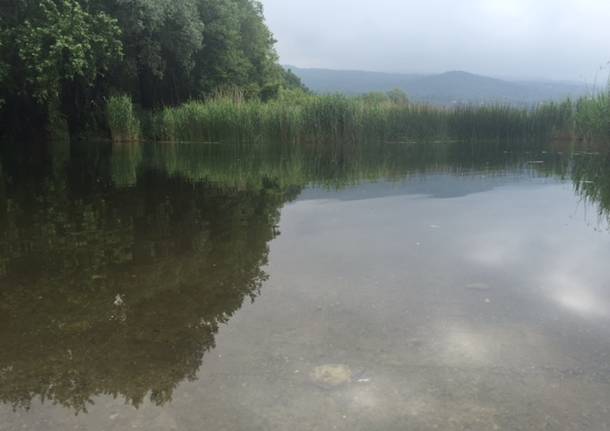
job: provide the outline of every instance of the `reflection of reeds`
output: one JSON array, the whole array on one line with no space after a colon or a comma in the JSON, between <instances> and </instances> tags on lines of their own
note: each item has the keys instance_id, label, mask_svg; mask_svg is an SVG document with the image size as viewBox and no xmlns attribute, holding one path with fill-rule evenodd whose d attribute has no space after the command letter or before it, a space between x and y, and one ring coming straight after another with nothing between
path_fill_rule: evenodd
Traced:
<instances>
[{"instance_id":1,"label":"reflection of reeds","mask_svg":"<svg viewBox=\"0 0 610 431\"><path fill-rule=\"evenodd\" d=\"M432 171L444 171L460 174L467 171L504 172L510 166L518 166L513 156L505 154L502 148L486 141L475 144L455 141L448 143L395 144L381 141L372 142L367 145L341 146L315 146L289 145L278 141L252 145L248 144L154 143L147 143L145 152L137 151L123 144L116 145L113 151L113 178L116 185L130 185L136 178L138 169L151 169L195 181L206 181L227 187L242 189L301 187L309 185L337 188L363 181L388 180L398 180L411 175Z\"/></svg>"},{"instance_id":2,"label":"reflection of reeds","mask_svg":"<svg viewBox=\"0 0 610 431\"><path fill-rule=\"evenodd\" d=\"M115 185L119 187L124 187L136 185L137 180L137 171L142 159L142 145L136 142L121 142L120 145L113 145L111 164L112 172L112 178Z\"/></svg>"},{"instance_id":3,"label":"reflection of reeds","mask_svg":"<svg viewBox=\"0 0 610 431\"><path fill-rule=\"evenodd\" d=\"M299 190L306 186L313 186L336 189L364 182L381 180L400 181L415 175L441 172L454 175L473 173L483 173L487 176L516 174L550 177L573 181L576 191L585 201L597 205L600 215L610 216L610 156L590 152L570 153L545 152L549 147L542 141L527 144L527 151L512 151L515 143L509 142L503 144L487 141L465 141L408 143L371 142L366 145L338 146L318 146L288 145L281 141L269 141L255 145L242 143L228 144L173 143L166 142L129 145L114 145L112 153L112 175L115 186L132 186L137 183L138 172L149 170L164 172L173 177L185 178L192 182L209 182L218 186L241 190L276 189L280 191ZM534 157L545 163L531 163Z\"/></svg>"},{"instance_id":4,"label":"reflection of reeds","mask_svg":"<svg viewBox=\"0 0 610 431\"><path fill-rule=\"evenodd\" d=\"M570 175L575 187L576 192L587 202L597 205L599 215L610 219L610 155L605 155L593 153L584 153L574 156L572 163Z\"/></svg>"}]
</instances>

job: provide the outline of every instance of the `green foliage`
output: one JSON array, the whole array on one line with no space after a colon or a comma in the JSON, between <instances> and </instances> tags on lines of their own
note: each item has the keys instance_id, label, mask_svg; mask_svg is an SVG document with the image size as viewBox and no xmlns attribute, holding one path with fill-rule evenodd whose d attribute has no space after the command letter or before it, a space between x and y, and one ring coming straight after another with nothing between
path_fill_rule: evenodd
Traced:
<instances>
[{"instance_id":1,"label":"green foliage","mask_svg":"<svg viewBox=\"0 0 610 431\"><path fill-rule=\"evenodd\" d=\"M378 105L388 103L389 99L386 93L380 92L370 92L357 96L356 99L368 104L374 105Z\"/></svg>"},{"instance_id":2,"label":"green foliage","mask_svg":"<svg viewBox=\"0 0 610 431\"><path fill-rule=\"evenodd\" d=\"M15 46L23 74L25 92L40 104L61 98L62 85L78 80L85 86L92 85L97 77L107 72L111 64L122 55L121 46L118 39L120 32L115 20L103 13L91 14L86 12L76 0L42 0L33 16L14 29Z\"/></svg>"},{"instance_id":3,"label":"green foliage","mask_svg":"<svg viewBox=\"0 0 610 431\"><path fill-rule=\"evenodd\" d=\"M595 95L578 100L575 107L575 133L581 138L590 141L604 141L606 142L610 140L610 85L607 92Z\"/></svg>"},{"instance_id":4,"label":"green foliage","mask_svg":"<svg viewBox=\"0 0 610 431\"><path fill-rule=\"evenodd\" d=\"M131 98L127 95L111 96L107 104L106 115L111 135L113 141L117 142L126 141L134 141L138 139L140 135L140 123L137 117Z\"/></svg>"},{"instance_id":5,"label":"green foliage","mask_svg":"<svg viewBox=\"0 0 610 431\"><path fill-rule=\"evenodd\" d=\"M295 74L291 69L286 69L282 68L282 79L283 87L289 89L300 90L307 93L309 90L302 81L300 77Z\"/></svg>"},{"instance_id":6,"label":"green foliage","mask_svg":"<svg viewBox=\"0 0 610 431\"><path fill-rule=\"evenodd\" d=\"M99 122L100 113L104 114L104 101L113 93L129 94L138 105L150 109L176 105L194 99L208 98L220 88L235 87L247 98L275 99L284 88L302 88L297 77L284 71L277 61L273 36L265 24L261 2L251 0L23 0L16 3L9 12L0 11L0 105L3 100L11 107L2 113L5 120L23 118L37 111L47 112L49 106L57 100L59 108L73 126ZM36 122L47 121L39 115L33 117Z\"/></svg>"},{"instance_id":7,"label":"green foliage","mask_svg":"<svg viewBox=\"0 0 610 431\"><path fill-rule=\"evenodd\" d=\"M277 62L277 55L273 47L275 40L264 22L263 9L260 2L248 0L199 0L199 7L201 18L204 25L204 46L198 60L197 71L200 94L209 94L217 88L228 84L240 87L248 97L257 96L264 87L270 84L280 82L281 69Z\"/></svg>"},{"instance_id":8,"label":"green foliage","mask_svg":"<svg viewBox=\"0 0 610 431\"><path fill-rule=\"evenodd\" d=\"M160 133L155 139L175 141L209 141L224 140L259 141L267 139L280 139L290 142L325 143L352 143L375 140L394 141L404 141L428 139L532 140L547 138L569 126L571 111L569 104L547 104L532 110L518 109L503 106L465 107L449 109L409 104L405 95L398 93L373 93L353 98L340 95L315 96L299 90L282 90L276 99L265 103L241 97L216 96L204 102L191 102L175 108L165 108L159 115Z\"/></svg>"},{"instance_id":9,"label":"green foliage","mask_svg":"<svg viewBox=\"0 0 610 431\"><path fill-rule=\"evenodd\" d=\"M399 105L408 105L409 101L407 96L405 92L399 89L394 89L386 93L389 100L393 103Z\"/></svg>"},{"instance_id":10,"label":"green foliage","mask_svg":"<svg viewBox=\"0 0 610 431\"><path fill-rule=\"evenodd\" d=\"M3 53L7 50L8 42L7 38L8 32L5 30L0 28L0 88L7 88L9 85L8 79L10 71L10 66L6 59L6 55ZM4 96L0 91L0 111L5 103Z\"/></svg>"},{"instance_id":11,"label":"green foliage","mask_svg":"<svg viewBox=\"0 0 610 431\"><path fill-rule=\"evenodd\" d=\"M405 106L409 105L409 100L405 92L399 89L395 89L387 92L371 92L360 95L356 97L356 99L368 104L378 105L383 104L391 104Z\"/></svg>"},{"instance_id":12,"label":"green foliage","mask_svg":"<svg viewBox=\"0 0 610 431\"><path fill-rule=\"evenodd\" d=\"M112 78L113 86L132 95L141 103L148 107L182 101L191 96L193 81L193 70L195 66L197 53L201 51L203 44L203 24L199 18L196 0L135 0L127 2L118 0L94 0L95 7L116 17L122 30L122 42L125 53L125 61L118 65Z\"/></svg>"},{"instance_id":13,"label":"green foliage","mask_svg":"<svg viewBox=\"0 0 610 431\"><path fill-rule=\"evenodd\" d=\"M126 55L125 61L115 72L113 79L114 86L133 96L136 102L147 108L180 104L190 99L207 97L221 87L238 86L247 97L269 97L277 93L277 88L288 84L282 81L281 68L277 63L277 56L273 48L275 41L265 24L261 3L249 0L135 0L128 2L117 0L94 0L95 7L108 13L117 18L123 31L122 41Z\"/></svg>"}]
</instances>

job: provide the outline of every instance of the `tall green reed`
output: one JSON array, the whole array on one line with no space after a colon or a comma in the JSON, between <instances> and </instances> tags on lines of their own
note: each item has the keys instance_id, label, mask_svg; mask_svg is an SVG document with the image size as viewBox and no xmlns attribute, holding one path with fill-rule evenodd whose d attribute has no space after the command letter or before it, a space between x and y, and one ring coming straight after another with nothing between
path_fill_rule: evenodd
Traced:
<instances>
[{"instance_id":1,"label":"tall green reed","mask_svg":"<svg viewBox=\"0 0 610 431\"><path fill-rule=\"evenodd\" d=\"M499 106L446 108L395 102L390 100L372 101L365 98L352 98L340 95L305 96L296 100L282 99L266 102L225 97L216 97L204 102L194 101L175 108L166 108L157 115L161 125L157 140L178 141L214 141L226 139L244 141L259 141L267 139L277 139L294 142L317 143L350 143L369 140L410 140L455 138L460 139L517 139L540 138L563 126L566 108L562 105L546 105L530 110Z\"/></svg>"},{"instance_id":2,"label":"tall green reed","mask_svg":"<svg viewBox=\"0 0 610 431\"><path fill-rule=\"evenodd\" d=\"M132 100L128 95L110 96L106 106L106 114L109 128L112 140L116 142L129 141L135 141L139 139L141 133L140 128L140 121L136 112Z\"/></svg>"},{"instance_id":3,"label":"tall green reed","mask_svg":"<svg viewBox=\"0 0 610 431\"><path fill-rule=\"evenodd\" d=\"M576 135L580 138L589 141L602 141L607 142L610 138L610 84L606 92L596 94L582 98L576 102L574 119Z\"/></svg>"},{"instance_id":4,"label":"tall green reed","mask_svg":"<svg viewBox=\"0 0 610 431\"><path fill-rule=\"evenodd\" d=\"M429 140L482 140L521 143L544 140L554 137L593 139L610 139L610 94L587 97L574 102L567 100L562 103L546 103L527 108L498 105L475 106L471 105L446 107L410 103L405 97L371 94L355 97L340 95L314 95L295 92L284 92L276 99L265 102L254 99L245 99L238 90L226 89L214 94L204 101L192 101L176 107L167 107L157 112L145 114L139 122L130 99L125 96L113 97L108 104L109 125L114 140L133 140L140 136L140 123L144 138L157 141L184 142L221 141L258 142L270 139L296 143L336 145L369 141L406 142Z\"/></svg>"}]
</instances>

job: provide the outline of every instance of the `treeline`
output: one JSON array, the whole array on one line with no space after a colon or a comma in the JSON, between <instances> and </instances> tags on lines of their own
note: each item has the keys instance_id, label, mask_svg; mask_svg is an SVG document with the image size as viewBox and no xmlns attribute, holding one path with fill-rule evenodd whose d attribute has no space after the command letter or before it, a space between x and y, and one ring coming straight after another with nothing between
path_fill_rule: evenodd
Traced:
<instances>
[{"instance_id":1,"label":"treeline","mask_svg":"<svg viewBox=\"0 0 610 431\"><path fill-rule=\"evenodd\" d=\"M106 124L104 114L108 98L116 94L129 94L136 104L146 110L176 105L192 99L203 99L222 88L237 88L248 98L271 99L283 88L303 87L297 76L279 66L272 34L264 22L263 9L260 2L252 0L6 0L0 6L0 118L2 125L27 129L66 120L70 133Z\"/></svg>"}]
</instances>

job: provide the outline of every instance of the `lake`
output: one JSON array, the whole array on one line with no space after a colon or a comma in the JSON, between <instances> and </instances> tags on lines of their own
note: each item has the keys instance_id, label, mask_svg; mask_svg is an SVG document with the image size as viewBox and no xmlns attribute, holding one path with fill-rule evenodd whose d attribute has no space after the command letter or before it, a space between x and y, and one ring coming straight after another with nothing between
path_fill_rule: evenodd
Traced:
<instances>
[{"instance_id":1,"label":"lake","mask_svg":"<svg viewBox=\"0 0 610 431\"><path fill-rule=\"evenodd\" d=\"M33 155L3 154L0 172L0 430L471 430L610 430L610 238L608 226L610 203L610 155L549 145L516 146L454 142L425 144L389 143L360 147L302 148L284 145L170 144L55 144Z\"/></svg>"}]
</instances>

